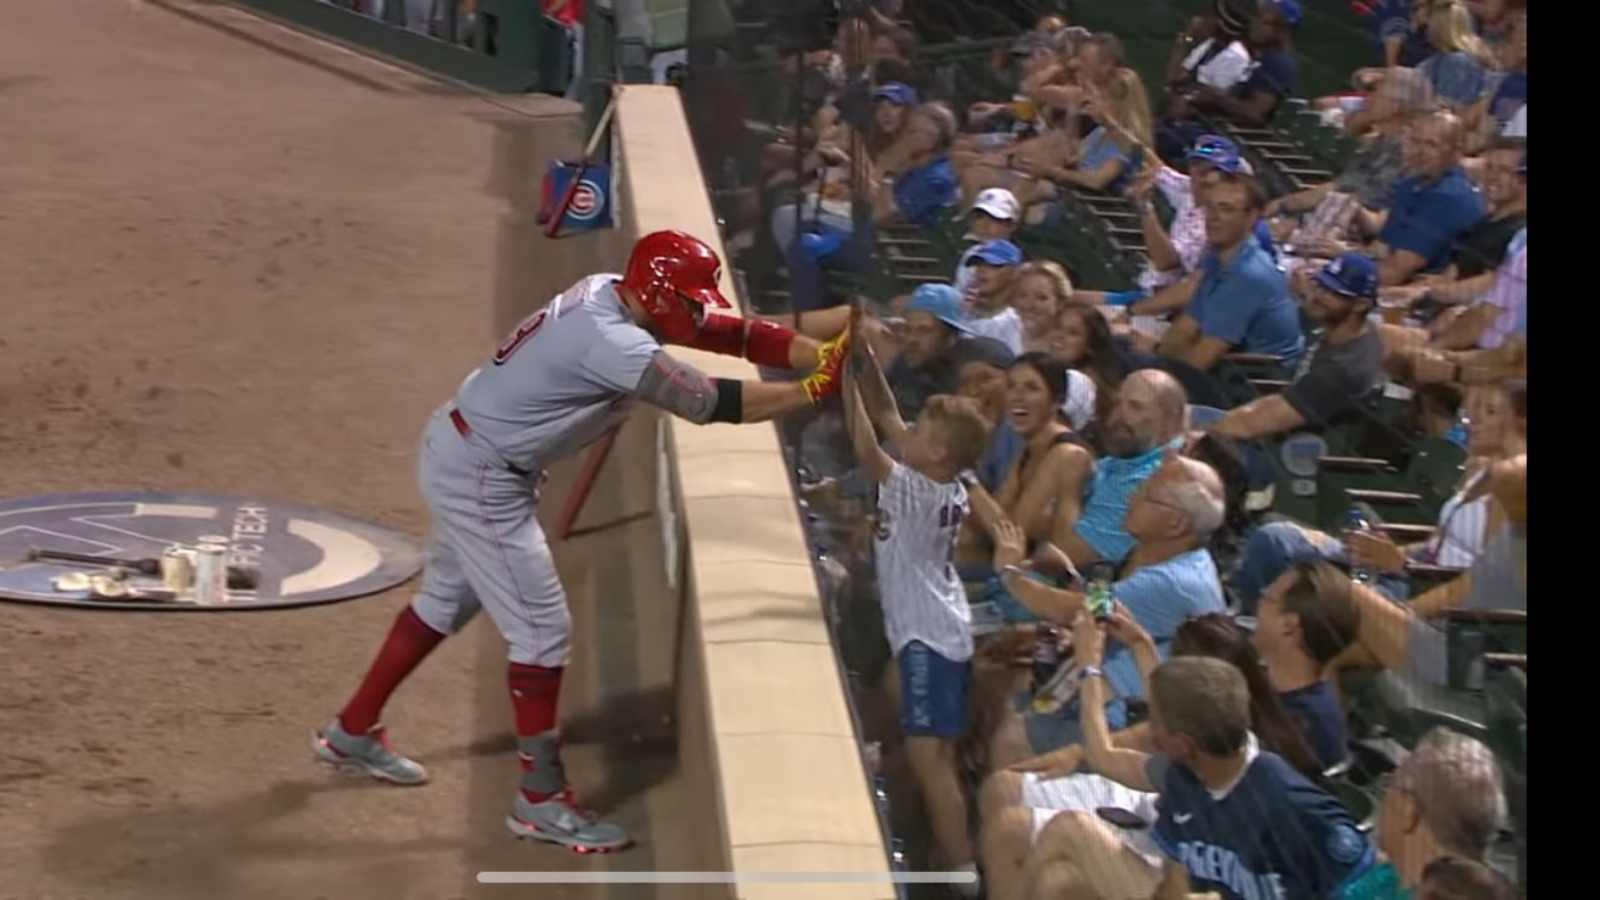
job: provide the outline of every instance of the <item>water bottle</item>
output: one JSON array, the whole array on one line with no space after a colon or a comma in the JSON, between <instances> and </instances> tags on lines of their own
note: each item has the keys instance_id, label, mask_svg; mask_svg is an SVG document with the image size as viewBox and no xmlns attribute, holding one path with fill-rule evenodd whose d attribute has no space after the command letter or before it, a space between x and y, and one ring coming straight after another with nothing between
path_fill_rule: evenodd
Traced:
<instances>
[{"instance_id":1,"label":"water bottle","mask_svg":"<svg viewBox=\"0 0 1600 900\"><path fill-rule=\"evenodd\" d=\"M1061 662L1058 639L1060 631L1053 625L1046 622L1040 622L1037 627L1037 633L1032 662L1032 676L1031 687L1032 693L1037 694L1055 673Z\"/></svg>"},{"instance_id":2,"label":"water bottle","mask_svg":"<svg viewBox=\"0 0 1600 900\"><path fill-rule=\"evenodd\" d=\"M1359 509L1352 507L1347 514L1344 525L1344 529L1347 534L1359 532L1363 533L1370 530L1371 524ZM1354 580L1362 584L1370 583L1374 577L1374 573L1370 568L1352 564L1351 575Z\"/></svg>"}]
</instances>

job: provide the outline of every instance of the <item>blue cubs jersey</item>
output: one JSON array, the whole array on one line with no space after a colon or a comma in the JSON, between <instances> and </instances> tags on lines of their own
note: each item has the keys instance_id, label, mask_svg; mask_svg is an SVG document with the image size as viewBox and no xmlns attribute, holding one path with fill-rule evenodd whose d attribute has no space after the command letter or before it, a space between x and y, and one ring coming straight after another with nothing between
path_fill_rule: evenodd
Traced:
<instances>
[{"instance_id":1,"label":"blue cubs jersey","mask_svg":"<svg viewBox=\"0 0 1600 900\"><path fill-rule=\"evenodd\" d=\"M1336 897L1347 883L1359 877L1376 862L1374 848L1338 801L1311 783L1276 753L1257 751L1238 782L1219 796L1202 784L1190 770L1158 756L1152 758L1148 772L1160 793L1160 814L1153 833L1157 844L1168 857L1186 867L1194 892L1218 891L1231 900L1309 900Z\"/></svg>"}]
</instances>

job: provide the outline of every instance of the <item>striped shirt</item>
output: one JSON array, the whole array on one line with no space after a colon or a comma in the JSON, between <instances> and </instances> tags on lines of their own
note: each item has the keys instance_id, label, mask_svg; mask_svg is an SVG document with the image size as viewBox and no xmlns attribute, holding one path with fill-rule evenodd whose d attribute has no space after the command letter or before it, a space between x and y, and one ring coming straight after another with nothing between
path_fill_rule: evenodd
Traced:
<instances>
[{"instance_id":1,"label":"striped shirt","mask_svg":"<svg viewBox=\"0 0 1600 900\"><path fill-rule=\"evenodd\" d=\"M1490 506L1490 493L1485 493L1468 501L1467 496L1488 476L1489 468L1485 466L1472 475L1440 508L1437 532L1424 548L1425 561L1435 565L1456 568L1468 568L1474 563L1485 542Z\"/></svg>"},{"instance_id":2,"label":"striped shirt","mask_svg":"<svg viewBox=\"0 0 1600 900\"><path fill-rule=\"evenodd\" d=\"M881 601L890 648L896 656L907 643L917 639L950 661L965 661L973 655L970 608L952 560L957 533L970 508L966 489L958 482L936 482L896 461L879 489L876 565Z\"/></svg>"},{"instance_id":3,"label":"striped shirt","mask_svg":"<svg viewBox=\"0 0 1600 900\"><path fill-rule=\"evenodd\" d=\"M1507 257L1499 268L1493 285L1480 301L1497 308L1500 312L1480 338L1479 348L1492 349L1500 346L1524 324L1527 299L1527 229L1523 228L1513 239L1508 248Z\"/></svg>"}]
</instances>

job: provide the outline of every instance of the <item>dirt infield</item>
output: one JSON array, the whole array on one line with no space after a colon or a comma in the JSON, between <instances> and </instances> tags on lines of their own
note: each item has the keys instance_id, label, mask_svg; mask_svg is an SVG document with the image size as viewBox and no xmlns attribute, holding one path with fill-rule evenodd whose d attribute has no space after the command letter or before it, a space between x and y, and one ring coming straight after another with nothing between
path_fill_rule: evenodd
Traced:
<instances>
[{"instance_id":1,"label":"dirt infield","mask_svg":"<svg viewBox=\"0 0 1600 900\"><path fill-rule=\"evenodd\" d=\"M573 107L553 100L518 100L519 112L212 5L65 0L17 9L0 32L0 120L11 124L0 160L0 496L140 488L254 495L320 506L420 535L426 525L414 480L415 443L427 414L489 350L499 327L580 273L608 239L539 246L525 217L488 192L497 148L547 153L581 144ZM651 810L692 808L692 799L675 795L670 692L637 649L667 627L647 600L661 563L647 552L598 571L588 561L652 544L649 516L561 547L557 554L574 604L580 654L564 697L572 769L589 802L641 833L640 849L598 861L512 841L500 828L516 772L499 637L483 619L444 645L400 691L386 719L398 743L429 765L434 782L414 790L338 778L311 764L307 733L342 702L411 589L305 611L227 616L83 613L0 604L0 898L294 897L644 896L638 889L475 887L478 869L646 868L670 863L672 844ZM650 472L625 490L608 478L586 522L648 512ZM642 421L624 431L624 454L654 439ZM548 497L563 497L572 465L554 473Z\"/></svg>"}]
</instances>

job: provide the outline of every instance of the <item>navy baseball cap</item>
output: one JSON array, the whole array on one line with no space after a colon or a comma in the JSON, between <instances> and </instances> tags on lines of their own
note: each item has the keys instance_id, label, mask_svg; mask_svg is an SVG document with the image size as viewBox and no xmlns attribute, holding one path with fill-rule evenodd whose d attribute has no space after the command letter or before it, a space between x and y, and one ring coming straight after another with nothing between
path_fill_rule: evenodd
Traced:
<instances>
[{"instance_id":1,"label":"navy baseball cap","mask_svg":"<svg viewBox=\"0 0 1600 900\"><path fill-rule=\"evenodd\" d=\"M1378 293L1379 277L1377 265L1371 257L1359 253L1347 252L1334 259L1313 276L1321 286L1344 297L1356 299L1375 299Z\"/></svg>"},{"instance_id":2,"label":"navy baseball cap","mask_svg":"<svg viewBox=\"0 0 1600 900\"><path fill-rule=\"evenodd\" d=\"M1009 369L1015 360L1016 354L1003 342L994 338L982 336L973 336L961 340L955 345L954 358L957 369L971 362L980 362L1001 369Z\"/></svg>"},{"instance_id":3,"label":"navy baseball cap","mask_svg":"<svg viewBox=\"0 0 1600 900\"><path fill-rule=\"evenodd\" d=\"M953 286L946 284L925 284L918 287L912 295L907 307L908 311L920 311L928 313L946 325L964 334L970 334L962 310L960 296Z\"/></svg>"},{"instance_id":4,"label":"navy baseball cap","mask_svg":"<svg viewBox=\"0 0 1600 900\"><path fill-rule=\"evenodd\" d=\"M1023 254L1019 247L1010 241L1003 239L992 239L981 244L974 250L968 264L969 266L981 262L996 266L1012 266L1020 264L1023 260Z\"/></svg>"},{"instance_id":5,"label":"navy baseball cap","mask_svg":"<svg viewBox=\"0 0 1600 900\"><path fill-rule=\"evenodd\" d=\"M1298 28L1303 20L1303 11L1298 0L1268 0L1272 5L1276 6L1290 28Z\"/></svg>"},{"instance_id":6,"label":"navy baseball cap","mask_svg":"<svg viewBox=\"0 0 1600 900\"><path fill-rule=\"evenodd\" d=\"M912 87L900 82L888 82L878 86L873 93L873 100L888 100L896 105L905 106L913 106L918 104L918 94Z\"/></svg>"},{"instance_id":7,"label":"navy baseball cap","mask_svg":"<svg viewBox=\"0 0 1600 900\"><path fill-rule=\"evenodd\" d=\"M1228 138L1219 135L1207 134L1198 138L1188 152L1185 158L1191 162L1199 161L1231 175L1253 174L1253 169L1248 162L1241 157L1238 146Z\"/></svg>"}]
</instances>

